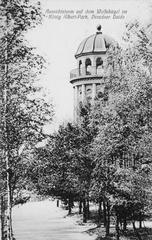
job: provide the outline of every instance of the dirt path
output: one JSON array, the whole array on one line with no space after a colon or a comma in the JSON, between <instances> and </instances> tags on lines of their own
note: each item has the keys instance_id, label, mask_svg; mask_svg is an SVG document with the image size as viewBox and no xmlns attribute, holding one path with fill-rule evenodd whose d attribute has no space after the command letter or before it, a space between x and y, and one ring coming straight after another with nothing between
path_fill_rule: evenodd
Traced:
<instances>
[{"instance_id":1,"label":"dirt path","mask_svg":"<svg viewBox=\"0 0 152 240\"><path fill-rule=\"evenodd\" d=\"M56 203L48 200L39 202L30 202L26 204L21 206L17 206L13 208L13 216L14 222L13 227L16 240L93 240L96 238L83 232L89 228L85 226L80 226L75 223L74 219L67 217L63 217L66 216L66 211L56 207Z\"/></svg>"}]
</instances>

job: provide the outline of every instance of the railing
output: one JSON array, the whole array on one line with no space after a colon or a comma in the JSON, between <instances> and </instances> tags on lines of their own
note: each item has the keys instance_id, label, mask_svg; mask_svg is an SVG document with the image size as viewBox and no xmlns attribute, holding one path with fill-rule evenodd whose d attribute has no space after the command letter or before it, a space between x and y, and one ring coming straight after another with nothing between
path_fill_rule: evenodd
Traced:
<instances>
[{"instance_id":1,"label":"railing","mask_svg":"<svg viewBox=\"0 0 152 240\"><path fill-rule=\"evenodd\" d=\"M103 76L103 74L104 70L102 66L97 67L95 66L88 66L86 70L86 68L81 68L73 69L70 73L70 79L72 80L77 78L81 78L91 76Z\"/></svg>"}]
</instances>

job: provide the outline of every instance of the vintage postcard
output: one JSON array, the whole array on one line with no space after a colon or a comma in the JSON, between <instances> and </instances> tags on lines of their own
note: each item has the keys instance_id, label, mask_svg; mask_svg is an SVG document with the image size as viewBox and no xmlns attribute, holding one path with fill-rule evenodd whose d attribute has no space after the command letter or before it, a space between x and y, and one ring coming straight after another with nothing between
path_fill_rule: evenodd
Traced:
<instances>
[{"instance_id":1,"label":"vintage postcard","mask_svg":"<svg viewBox=\"0 0 152 240\"><path fill-rule=\"evenodd\" d=\"M41 0L0 0L0 136L0 205L1 227L1 240L113 240L148 240L152 239L152 0Z\"/></svg>"}]
</instances>

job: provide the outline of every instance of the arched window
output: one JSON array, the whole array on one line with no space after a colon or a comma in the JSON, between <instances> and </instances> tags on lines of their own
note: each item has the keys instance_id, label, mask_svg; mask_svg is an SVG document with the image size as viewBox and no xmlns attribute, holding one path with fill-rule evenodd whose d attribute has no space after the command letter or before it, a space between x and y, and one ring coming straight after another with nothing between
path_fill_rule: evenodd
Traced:
<instances>
[{"instance_id":1,"label":"arched window","mask_svg":"<svg viewBox=\"0 0 152 240\"><path fill-rule=\"evenodd\" d=\"M85 67L86 75L91 75L91 61L88 57L85 62Z\"/></svg>"},{"instance_id":2,"label":"arched window","mask_svg":"<svg viewBox=\"0 0 152 240\"><path fill-rule=\"evenodd\" d=\"M96 59L96 69L97 75L99 75L103 73L103 61L101 57L100 57Z\"/></svg>"},{"instance_id":3,"label":"arched window","mask_svg":"<svg viewBox=\"0 0 152 240\"><path fill-rule=\"evenodd\" d=\"M100 90L97 94L98 99L99 98L103 98L104 96L104 95Z\"/></svg>"},{"instance_id":4,"label":"arched window","mask_svg":"<svg viewBox=\"0 0 152 240\"><path fill-rule=\"evenodd\" d=\"M79 64L79 75L82 75L82 61L80 59Z\"/></svg>"}]
</instances>

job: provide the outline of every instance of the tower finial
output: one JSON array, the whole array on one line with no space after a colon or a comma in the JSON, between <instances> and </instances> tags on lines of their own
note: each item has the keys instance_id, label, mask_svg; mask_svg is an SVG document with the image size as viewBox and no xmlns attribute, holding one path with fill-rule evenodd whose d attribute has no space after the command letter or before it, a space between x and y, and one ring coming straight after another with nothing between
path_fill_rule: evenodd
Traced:
<instances>
[{"instance_id":1,"label":"tower finial","mask_svg":"<svg viewBox=\"0 0 152 240\"><path fill-rule=\"evenodd\" d=\"M97 31L100 32L101 32L101 29L102 27L99 23L97 26Z\"/></svg>"}]
</instances>

